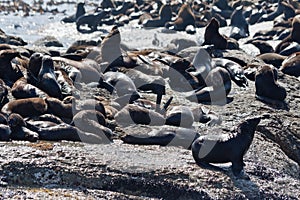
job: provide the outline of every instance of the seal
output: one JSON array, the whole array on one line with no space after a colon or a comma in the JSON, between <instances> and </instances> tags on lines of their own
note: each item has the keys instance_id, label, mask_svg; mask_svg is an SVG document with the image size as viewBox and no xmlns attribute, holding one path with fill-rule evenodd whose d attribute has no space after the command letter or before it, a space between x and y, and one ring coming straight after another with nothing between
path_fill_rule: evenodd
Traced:
<instances>
[{"instance_id":1,"label":"seal","mask_svg":"<svg viewBox=\"0 0 300 200\"><path fill-rule=\"evenodd\" d=\"M216 67L222 67L226 69L229 72L231 80L241 87L245 87L248 86L248 82L244 74L244 70L243 70L242 66L235 62L225 58L214 58L212 59L213 63L213 66Z\"/></svg>"},{"instance_id":2,"label":"seal","mask_svg":"<svg viewBox=\"0 0 300 200\"><path fill-rule=\"evenodd\" d=\"M84 7L85 3L81 2L77 4L77 6L76 13L73 15L63 18L61 21L65 23L71 23L76 22L77 19L81 16L85 14L85 9Z\"/></svg>"},{"instance_id":3,"label":"seal","mask_svg":"<svg viewBox=\"0 0 300 200\"><path fill-rule=\"evenodd\" d=\"M73 121L72 124L76 126L78 128L83 131L92 133L102 138L102 143L108 143L112 142L113 133L110 129L106 127L107 125L105 118L103 114L95 110L84 110L79 112L73 117Z\"/></svg>"},{"instance_id":4,"label":"seal","mask_svg":"<svg viewBox=\"0 0 300 200\"><path fill-rule=\"evenodd\" d=\"M178 13L176 20L174 22L170 22L166 23L165 27L169 29L173 29L179 31L185 31L188 26L190 25L195 26L195 18L194 14L191 9L189 5L187 4L183 4L179 10Z\"/></svg>"},{"instance_id":5,"label":"seal","mask_svg":"<svg viewBox=\"0 0 300 200\"><path fill-rule=\"evenodd\" d=\"M204 35L204 43L201 45L215 45L213 46L217 49L226 49L228 45L227 43L227 39L222 35L219 32L219 23L217 19L213 17L209 23L206 27Z\"/></svg>"},{"instance_id":6,"label":"seal","mask_svg":"<svg viewBox=\"0 0 300 200\"><path fill-rule=\"evenodd\" d=\"M142 124L155 126L156 125L164 125L165 123L165 118L161 114L154 111L137 105L132 104L128 104L120 110L115 116L115 119L117 123L121 126L126 126L134 124Z\"/></svg>"},{"instance_id":7,"label":"seal","mask_svg":"<svg viewBox=\"0 0 300 200\"><path fill-rule=\"evenodd\" d=\"M195 139L199 137L199 133L194 130L180 127L175 129L175 128L167 126L163 126L158 129L158 130L154 128L155 129L150 131L140 130L134 131L134 133L126 134L120 138L125 143L129 144L146 145L150 145L171 146L182 147L186 149L190 149L191 145Z\"/></svg>"},{"instance_id":8,"label":"seal","mask_svg":"<svg viewBox=\"0 0 300 200\"><path fill-rule=\"evenodd\" d=\"M51 57L46 55L47 56L43 56L42 61L42 65L38 75L38 85L40 89L41 89L49 95L49 96L61 99L62 97L61 88L56 79L56 77L54 71L54 65L53 61Z\"/></svg>"},{"instance_id":9,"label":"seal","mask_svg":"<svg viewBox=\"0 0 300 200\"><path fill-rule=\"evenodd\" d=\"M139 98L140 98L140 96L134 83L126 74L119 72L106 72L104 75L104 81L112 85L115 89L115 91L118 96L118 98L114 100L119 103L121 106L125 106L127 103L131 103L135 100Z\"/></svg>"},{"instance_id":10,"label":"seal","mask_svg":"<svg viewBox=\"0 0 300 200\"><path fill-rule=\"evenodd\" d=\"M7 98L9 88L8 87L1 78L0 81L0 109L7 103L9 102L8 96Z\"/></svg>"},{"instance_id":11,"label":"seal","mask_svg":"<svg viewBox=\"0 0 300 200\"><path fill-rule=\"evenodd\" d=\"M230 75L226 69L220 67L216 67L210 71L205 80L205 82L207 86L193 91L185 97L189 100L194 102L203 103L225 104L228 102L227 96L231 90L231 80Z\"/></svg>"},{"instance_id":12,"label":"seal","mask_svg":"<svg viewBox=\"0 0 300 200\"><path fill-rule=\"evenodd\" d=\"M103 10L104 11L100 11L93 14L85 14L80 16L76 21L76 27L78 32L82 32L89 33L93 32L97 30L97 26L101 24L101 20L108 14L108 12ZM83 26L86 25L91 29L88 31L81 29L81 26Z\"/></svg>"},{"instance_id":13,"label":"seal","mask_svg":"<svg viewBox=\"0 0 300 200\"><path fill-rule=\"evenodd\" d=\"M75 87L73 83L73 81L67 74L64 70L56 70L55 72L57 79L58 84L61 86L61 90L63 98L64 97L69 96L73 96L77 98L79 98L79 92Z\"/></svg>"},{"instance_id":14,"label":"seal","mask_svg":"<svg viewBox=\"0 0 300 200\"><path fill-rule=\"evenodd\" d=\"M299 77L300 75L300 52L296 53L295 53L287 57L282 63L282 65L279 70L280 70L284 73L292 76Z\"/></svg>"},{"instance_id":15,"label":"seal","mask_svg":"<svg viewBox=\"0 0 300 200\"><path fill-rule=\"evenodd\" d=\"M47 105L45 101L43 99L39 98L26 98L28 99L24 99L12 100L6 104L5 104L1 110L1 112L7 115L11 115L9 114L14 113L21 115L23 117L29 117L38 116L45 113L47 110Z\"/></svg>"},{"instance_id":16,"label":"seal","mask_svg":"<svg viewBox=\"0 0 300 200\"><path fill-rule=\"evenodd\" d=\"M75 127L65 123L57 125L51 127L41 128L37 127L33 125L28 125L28 129L29 128L33 131L38 133L39 137L40 140L53 141L59 141L63 140L72 141L79 141L87 143L95 144L99 144L106 143L107 139L100 138L99 136L92 133L82 131L76 127Z\"/></svg>"},{"instance_id":17,"label":"seal","mask_svg":"<svg viewBox=\"0 0 300 200\"><path fill-rule=\"evenodd\" d=\"M13 67L11 61L16 57L20 57L20 53L18 51L10 49L6 49L8 50L0 50L0 77L8 86L12 86L14 82L23 76L22 72L18 69Z\"/></svg>"},{"instance_id":18,"label":"seal","mask_svg":"<svg viewBox=\"0 0 300 200\"><path fill-rule=\"evenodd\" d=\"M11 130L10 138L13 140L24 140L32 142L36 142L38 140L39 136L36 132L29 130L31 129L26 128L26 123L23 118L23 117L18 114L14 113L12 113L8 118L8 123Z\"/></svg>"},{"instance_id":19,"label":"seal","mask_svg":"<svg viewBox=\"0 0 300 200\"><path fill-rule=\"evenodd\" d=\"M12 95L17 99L21 99L37 97L44 98L49 96L44 92L38 88L33 85L29 84L24 76L14 83L11 89Z\"/></svg>"},{"instance_id":20,"label":"seal","mask_svg":"<svg viewBox=\"0 0 300 200\"><path fill-rule=\"evenodd\" d=\"M204 167L212 167L211 163L224 163L231 162L233 174L240 177L242 174L244 164L243 157L249 148L252 142L256 128L260 121L262 117L252 117L240 123L234 132L230 133L217 133L220 135L211 135L201 136L194 141L192 145L192 154L194 159L199 166Z\"/></svg>"},{"instance_id":21,"label":"seal","mask_svg":"<svg viewBox=\"0 0 300 200\"><path fill-rule=\"evenodd\" d=\"M166 115L166 125L179 126L177 127L191 128L194 121L194 116L191 110L186 106L174 106L167 110Z\"/></svg>"},{"instance_id":22,"label":"seal","mask_svg":"<svg viewBox=\"0 0 300 200\"><path fill-rule=\"evenodd\" d=\"M267 64L271 64L272 65L278 69L279 69L282 64L282 63L287 57L288 56L284 56L276 53L266 53L259 55L256 57L262 60Z\"/></svg>"},{"instance_id":23,"label":"seal","mask_svg":"<svg viewBox=\"0 0 300 200\"><path fill-rule=\"evenodd\" d=\"M28 75L30 79L34 79L30 82L37 82L38 75L40 71L42 63L43 55L42 53L36 53L38 52L34 53L30 56L28 67L28 74L30 75Z\"/></svg>"},{"instance_id":24,"label":"seal","mask_svg":"<svg viewBox=\"0 0 300 200\"><path fill-rule=\"evenodd\" d=\"M267 42L266 41L258 40L254 40L249 43L251 44L258 48L260 52L260 54L269 53L273 53L274 51L273 47Z\"/></svg>"},{"instance_id":25,"label":"seal","mask_svg":"<svg viewBox=\"0 0 300 200\"><path fill-rule=\"evenodd\" d=\"M47 112L48 114L52 114L60 118L64 121L70 122L73 118L73 110L72 103L67 104L63 102L58 99L50 97L49 98L45 98L44 100L47 106ZM75 113L75 110L74 111Z\"/></svg>"},{"instance_id":26,"label":"seal","mask_svg":"<svg viewBox=\"0 0 300 200\"><path fill-rule=\"evenodd\" d=\"M286 47L291 43L294 42L300 43L300 34L299 36L300 30L300 16L296 16L293 18L292 25L292 29L291 33L276 46L275 51L277 53L279 53Z\"/></svg>"},{"instance_id":27,"label":"seal","mask_svg":"<svg viewBox=\"0 0 300 200\"><path fill-rule=\"evenodd\" d=\"M10 141L11 130L9 126L8 125L0 124L0 141Z\"/></svg>"},{"instance_id":28,"label":"seal","mask_svg":"<svg viewBox=\"0 0 300 200\"><path fill-rule=\"evenodd\" d=\"M216 113L208 109L203 106L202 106L198 108L194 108L192 111L194 118L194 120L195 122L206 123L210 126L219 125L222 123L222 120L220 116Z\"/></svg>"},{"instance_id":29,"label":"seal","mask_svg":"<svg viewBox=\"0 0 300 200\"><path fill-rule=\"evenodd\" d=\"M244 14L243 13L243 6L238 6L233 12L231 16L231 22L230 24L232 28L231 30L230 37L238 40L239 39L247 37L250 35L249 32L249 25L245 18Z\"/></svg>"},{"instance_id":30,"label":"seal","mask_svg":"<svg viewBox=\"0 0 300 200\"><path fill-rule=\"evenodd\" d=\"M264 65L256 72L255 77L256 98L262 101L267 103L274 104L282 103L286 97L287 95L285 88L281 86L277 83L277 74L274 74L274 69L276 68L269 66L271 65Z\"/></svg>"},{"instance_id":31,"label":"seal","mask_svg":"<svg viewBox=\"0 0 300 200\"><path fill-rule=\"evenodd\" d=\"M149 19L142 22L144 23L142 23L144 27L164 27L167 22L171 21L172 15L172 9L170 5L171 4L166 4L162 6L161 7L159 11L159 17L154 19Z\"/></svg>"}]
</instances>

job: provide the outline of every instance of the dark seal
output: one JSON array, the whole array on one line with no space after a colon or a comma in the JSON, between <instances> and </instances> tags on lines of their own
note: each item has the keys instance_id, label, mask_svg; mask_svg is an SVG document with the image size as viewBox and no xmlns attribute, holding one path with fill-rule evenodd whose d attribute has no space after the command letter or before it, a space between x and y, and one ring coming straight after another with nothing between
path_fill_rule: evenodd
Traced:
<instances>
[{"instance_id":1,"label":"dark seal","mask_svg":"<svg viewBox=\"0 0 300 200\"><path fill-rule=\"evenodd\" d=\"M242 172L244 164L243 157L249 148L252 142L256 128L260 121L262 117L255 117L246 120L239 124L235 132L234 133L217 135L211 135L201 136L193 142L192 147L192 153L193 157L198 165L202 167L214 167L208 163L223 163L232 162L232 171L235 176L240 176Z\"/></svg>"}]
</instances>

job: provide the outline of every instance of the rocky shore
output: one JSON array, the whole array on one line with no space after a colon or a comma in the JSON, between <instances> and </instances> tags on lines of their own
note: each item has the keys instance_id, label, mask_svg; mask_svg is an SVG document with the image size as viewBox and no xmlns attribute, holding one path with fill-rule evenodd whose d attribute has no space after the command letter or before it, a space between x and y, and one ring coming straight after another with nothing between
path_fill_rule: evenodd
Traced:
<instances>
[{"instance_id":1,"label":"rocky shore","mask_svg":"<svg viewBox=\"0 0 300 200\"><path fill-rule=\"evenodd\" d=\"M244 170L249 176L250 180L239 179L233 175L230 163L218 165L225 171L216 171L200 168L193 159L191 150L170 146L148 146L124 144L120 137L128 133L141 132L150 128L145 125L132 125L124 128L118 126L113 130L118 134L112 144L91 144L63 141L59 142L39 141L34 143L22 141L0 142L1 155L0 160L0 199L39 199L44 198L65 199L300 199L300 83L299 78L278 71L278 81L287 91L286 106L281 107L264 103L255 99L255 82L248 80L249 84L246 88L242 88L233 83L228 97L233 100L225 105L206 105L211 110L218 114L222 120L222 124L213 127L197 122L193 123L193 128L201 135L205 135L235 128L241 121L248 117L261 115L268 116L260 122L256 130L253 141L244 159L245 165ZM3 23L0 27L11 37L7 37L15 46L18 41L33 51L46 52L65 52L70 45L77 40L91 40L97 42L107 35L112 26L102 26L101 30L88 34L78 33L75 24L62 24L59 20L66 15L62 13L58 4L49 5L51 12L44 12L40 15L37 5L33 5L28 17L24 17L22 10L18 15L1 8ZM182 32L165 32L164 28L145 29L136 27L136 21L132 21L127 25L119 28L122 44L130 49L143 49L150 48L165 49L173 39L183 39L195 41L196 45L177 52L191 62L203 41L204 28L197 28L197 33L193 35ZM209 52L216 57L236 57L247 62L253 61L260 50L244 42L252 38L255 32L272 28L272 22L262 22L250 26L250 36L239 41L242 51L230 50L217 50ZM171 105L183 105L193 108L199 105L183 98L183 93L172 90L167 86L166 94L163 98L163 103L171 97L175 97ZM81 96L87 98L91 96L91 92L107 96L107 92L102 89L85 90L87 84L81 84ZM143 96L150 100L155 100L156 95L143 92ZM221 33L229 35L230 27L226 26L220 29ZM269 42L274 48L280 40L275 40ZM40 18L47 20L46 24L39 22ZM62 4L63 8L76 5ZM116 126L113 120L110 126ZM156 38L159 43L152 43ZM162 127L153 126L154 130ZM66 10L67 14L74 11ZM89 6L95 6L91 2ZM31 11L36 14L30 15Z\"/></svg>"}]
</instances>

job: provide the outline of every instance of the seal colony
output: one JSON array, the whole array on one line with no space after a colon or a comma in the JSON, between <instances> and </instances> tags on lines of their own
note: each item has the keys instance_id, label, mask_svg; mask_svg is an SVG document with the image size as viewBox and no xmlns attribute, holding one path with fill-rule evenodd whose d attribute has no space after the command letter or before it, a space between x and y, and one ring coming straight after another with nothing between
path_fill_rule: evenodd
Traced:
<instances>
[{"instance_id":1,"label":"seal colony","mask_svg":"<svg viewBox=\"0 0 300 200\"><path fill-rule=\"evenodd\" d=\"M234 101L236 93L231 93L233 85L247 90L252 80L255 86L255 92L252 97L264 102L270 106L287 105L286 99L288 92L280 82L279 73L299 77L299 55L291 45L299 42L297 38L300 18L292 9L297 10L280 2L275 10L268 10L268 16L257 16L260 12L246 12L246 7L260 9L264 7L251 2L247 6L237 2L233 5L227 1L214 1L210 3L182 3L171 1L165 4L161 1L125 2L104 0L93 12L86 12L83 2L78 4L76 14L63 19L63 23L76 23L77 31L84 32L84 25L91 29L85 33L97 31L100 26L113 25L110 32L97 45L91 41L77 41L65 52L56 52L32 50L25 46L16 48L16 43L12 44L11 40L22 41L19 37L13 38L0 31L2 37L10 38L0 43L0 70L1 124L0 139L4 141L15 140L23 140L34 142L40 140L59 141L64 140L97 144L108 144L121 139L123 143L143 145L169 145L191 149L195 162L202 167L211 167L211 163L231 162L233 174L238 177L242 177L244 155L251 146L256 128L263 117L251 116L243 122L236 122L236 130L231 133L223 131L206 135L196 128L201 123L211 126L222 126L222 118L211 109L210 105L223 106ZM205 41L200 45L193 41L197 49L192 59L182 53L190 46L180 45L180 51L175 53L169 49L125 49L121 43L122 39L119 27L133 20L138 20L144 28L162 27L170 31L185 31L191 34L196 34L199 27L205 29L204 34L199 36ZM287 27L277 26L270 31L253 33L254 37L249 39L249 25L260 21L273 20L276 14L279 24L287 24L291 29L274 50L267 42L269 38L275 39ZM246 54L241 48L241 38L250 40L245 42L258 48L261 53L254 58L249 55L246 59L230 55L234 51L246 56ZM231 18L232 31L229 36L221 34L218 30ZM119 131L131 126L147 126L151 131L143 132ZM173 100L172 93L181 92L181 105ZM194 102L198 106L192 107L185 105L184 101ZM151 130L156 126L162 127L158 131Z\"/></svg>"}]
</instances>

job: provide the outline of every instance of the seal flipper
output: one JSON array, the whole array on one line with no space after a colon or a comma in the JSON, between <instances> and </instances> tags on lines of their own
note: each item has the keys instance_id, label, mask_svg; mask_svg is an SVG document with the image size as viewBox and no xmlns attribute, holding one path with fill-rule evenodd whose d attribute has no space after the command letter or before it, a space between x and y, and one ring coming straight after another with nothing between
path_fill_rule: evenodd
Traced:
<instances>
[{"instance_id":1,"label":"seal flipper","mask_svg":"<svg viewBox=\"0 0 300 200\"><path fill-rule=\"evenodd\" d=\"M212 165L206 162L200 161L196 162L196 164L200 167L205 169L209 169L214 171L218 171L225 172L225 170L217 166Z\"/></svg>"}]
</instances>

